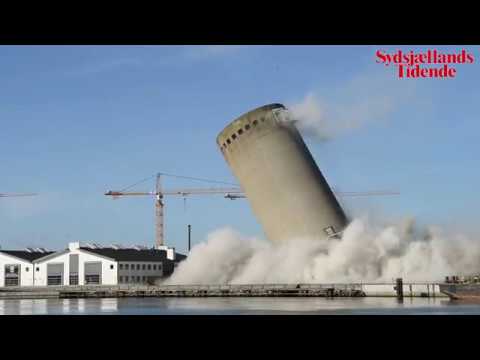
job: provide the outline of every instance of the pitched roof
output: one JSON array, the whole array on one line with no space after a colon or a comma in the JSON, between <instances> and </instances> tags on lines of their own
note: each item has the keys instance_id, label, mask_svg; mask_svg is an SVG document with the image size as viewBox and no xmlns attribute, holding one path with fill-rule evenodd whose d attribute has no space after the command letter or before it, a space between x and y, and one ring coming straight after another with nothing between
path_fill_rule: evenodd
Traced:
<instances>
[{"instance_id":1,"label":"pitched roof","mask_svg":"<svg viewBox=\"0 0 480 360\"><path fill-rule=\"evenodd\" d=\"M174 254L176 255L175 257L175 261L178 262L185 260L187 257L186 255L178 253Z\"/></svg>"},{"instance_id":2,"label":"pitched roof","mask_svg":"<svg viewBox=\"0 0 480 360\"><path fill-rule=\"evenodd\" d=\"M83 247L80 247L80 249L119 261L147 261L156 262L168 260L166 256L166 250L150 249L143 249L139 250L133 249L125 249L103 248L96 249ZM185 256L181 254L175 254L178 255Z\"/></svg>"},{"instance_id":3,"label":"pitched roof","mask_svg":"<svg viewBox=\"0 0 480 360\"><path fill-rule=\"evenodd\" d=\"M106 248L94 249L85 247L81 247L80 249L119 261L146 261L157 262L171 260L167 259L165 250L151 249L144 249L140 250L132 249L122 249ZM0 250L0 253L4 253L27 261L32 262L41 258L47 257L53 255L60 254L63 252L55 252L51 251L45 252L32 252L16 250ZM186 257L186 256L177 252L175 262L183 261Z\"/></svg>"},{"instance_id":4,"label":"pitched roof","mask_svg":"<svg viewBox=\"0 0 480 360\"><path fill-rule=\"evenodd\" d=\"M16 250L0 250L0 252L9 255L26 260L26 261L31 262L38 259L54 253L54 252L49 251L45 252L32 252Z\"/></svg>"}]
</instances>

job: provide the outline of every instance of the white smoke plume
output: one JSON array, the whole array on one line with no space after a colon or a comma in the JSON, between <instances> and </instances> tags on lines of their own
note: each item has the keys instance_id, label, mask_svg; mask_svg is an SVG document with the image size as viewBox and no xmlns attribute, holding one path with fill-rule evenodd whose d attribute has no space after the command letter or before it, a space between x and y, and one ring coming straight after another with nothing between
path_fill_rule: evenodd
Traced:
<instances>
[{"instance_id":1,"label":"white smoke plume","mask_svg":"<svg viewBox=\"0 0 480 360\"><path fill-rule=\"evenodd\" d=\"M308 135L312 135L323 141L329 140L332 135L333 135L334 129L333 125L326 115L325 107L313 93L309 93L302 101L289 106L289 109L293 117L297 122L296 124L300 130Z\"/></svg>"},{"instance_id":2,"label":"white smoke plume","mask_svg":"<svg viewBox=\"0 0 480 360\"><path fill-rule=\"evenodd\" d=\"M300 131L305 135L315 137L322 141L327 141L345 132L359 128L371 122L383 119L393 108L393 100L388 96L383 96L353 103L339 107L329 104L314 93L309 93L301 101L289 105L289 109L297 122L296 124Z\"/></svg>"},{"instance_id":3,"label":"white smoke plume","mask_svg":"<svg viewBox=\"0 0 480 360\"><path fill-rule=\"evenodd\" d=\"M312 91L308 93L300 100L286 103L293 116L298 121L297 126L304 135L314 137L322 141L326 141L348 132L376 123L389 120L398 108L403 108L408 104L408 108L411 109L418 105L416 101L417 83L413 82L400 82L389 74L367 70L362 74L355 76L346 82L328 90L328 94L323 91L321 97L318 92ZM425 92L421 96L425 99Z\"/></svg>"},{"instance_id":4,"label":"white smoke plume","mask_svg":"<svg viewBox=\"0 0 480 360\"><path fill-rule=\"evenodd\" d=\"M478 272L480 261L480 247L475 242L463 235L455 234L447 236L441 229L429 228L422 231L417 231L413 220L400 222L396 224L379 226L371 223L367 217L353 220L345 230L341 240L329 240L328 245L328 254L322 251L323 246L321 242L304 239L293 239L283 244L274 244L260 239L244 237L230 228L221 229L210 234L206 242L196 245L191 251L188 258L180 264L172 276L166 283L171 284L232 284L285 283L315 283L387 281L400 277L407 281L439 281L452 274L472 274Z\"/></svg>"}]
</instances>

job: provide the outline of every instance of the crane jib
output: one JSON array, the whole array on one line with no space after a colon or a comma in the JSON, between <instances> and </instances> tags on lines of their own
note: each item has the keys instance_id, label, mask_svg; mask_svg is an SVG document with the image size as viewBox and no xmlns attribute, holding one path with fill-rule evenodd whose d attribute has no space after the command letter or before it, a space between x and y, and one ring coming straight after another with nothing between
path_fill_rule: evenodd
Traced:
<instances>
[{"instance_id":1,"label":"crane jib","mask_svg":"<svg viewBox=\"0 0 480 360\"><path fill-rule=\"evenodd\" d=\"M106 192L104 195L111 196L115 199L119 197L128 196L156 196L155 205L155 243L158 248L164 246L164 204L162 200L163 196L182 196L185 198L190 195L211 195L220 194L227 199L233 200L247 197L246 195L240 187L222 188L185 188L165 190L162 191L160 179L160 175L158 173L155 191L151 192L138 192L116 191L111 190ZM400 193L389 191L350 192L339 192L334 190L333 192L339 196L366 196L397 195Z\"/></svg>"}]
</instances>

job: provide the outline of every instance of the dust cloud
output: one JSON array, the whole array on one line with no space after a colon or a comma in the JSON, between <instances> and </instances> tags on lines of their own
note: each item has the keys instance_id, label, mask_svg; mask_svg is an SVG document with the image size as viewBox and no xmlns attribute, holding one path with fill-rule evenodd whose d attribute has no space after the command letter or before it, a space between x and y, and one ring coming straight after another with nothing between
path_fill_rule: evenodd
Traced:
<instances>
[{"instance_id":1,"label":"dust cloud","mask_svg":"<svg viewBox=\"0 0 480 360\"><path fill-rule=\"evenodd\" d=\"M438 281L451 274L471 274L477 272L480 261L480 247L472 239L460 234L448 234L438 227L417 228L413 219L405 220L392 224L375 224L366 216L353 220L345 230L342 239L336 240L314 241L306 239L295 239L279 244L256 238L249 238L230 228L222 228L208 235L207 241L193 247L187 259L179 264L173 275L163 284L239 284L296 283L338 283L391 281L400 276L407 281Z\"/></svg>"}]
</instances>

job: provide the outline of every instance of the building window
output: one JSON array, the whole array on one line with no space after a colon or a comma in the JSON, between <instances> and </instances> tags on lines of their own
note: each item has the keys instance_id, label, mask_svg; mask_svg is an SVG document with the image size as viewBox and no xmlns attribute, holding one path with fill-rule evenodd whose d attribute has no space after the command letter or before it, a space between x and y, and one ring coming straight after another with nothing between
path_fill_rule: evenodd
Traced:
<instances>
[{"instance_id":1,"label":"building window","mask_svg":"<svg viewBox=\"0 0 480 360\"><path fill-rule=\"evenodd\" d=\"M245 130L249 130L250 129L250 125L248 123L245 127Z\"/></svg>"},{"instance_id":2,"label":"building window","mask_svg":"<svg viewBox=\"0 0 480 360\"><path fill-rule=\"evenodd\" d=\"M72 285L78 285L78 274L71 274L69 277L69 284Z\"/></svg>"},{"instance_id":3,"label":"building window","mask_svg":"<svg viewBox=\"0 0 480 360\"><path fill-rule=\"evenodd\" d=\"M119 276L119 282L122 283L123 283L123 276Z\"/></svg>"},{"instance_id":4,"label":"building window","mask_svg":"<svg viewBox=\"0 0 480 360\"><path fill-rule=\"evenodd\" d=\"M25 270L27 272L29 272L29 267L26 267Z\"/></svg>"},{"instance_id":5,"label":"building window","mask_svg":"<svg viewBox=\"0 0 480 360\"><path fill-rule=\"evenodd\" d=\"M237 136L235 135L237 134L232 134L232 136L231 136L233 140L235 140Z\"/></svg>"},{"instance_id":6,"label":"building window","mask_svg":"<svg viewBox=\"0 0 480 360\"><path fill-rule=\"evenodd\" d=\"M145 270L146 269L146 265L144 263L142 266L142 270Z\"/></svg>"},{"instance_id":7,"label":"building window","mask_svg":"<svg viewBox=\"0 0 480 360\"><path fill-rule=\"evenodd\" d=\"M39 267L37 267L36 270L36 272L39 272Z\"/></svg>"},{"instance_id":8,"label":"building window","mask_svg":"<svg viewBox=\"0 0 480 360\"><path fill-rule=\"evenodd\" d=\"M140 264L137 264L137 270L140 270Z\"/></svg>"},{"instance_id":9,"label":"building window","mask_svg":"<svg viewBox=\"0 0 480 360\"><path fill-rule=\"evenodd\" d=\"M85 283L86 285L91 284L100 284L100 275L85 275Z\"/></svg>"},{"instance_id":10,"label":"building window","mask_svg":"<svg viewBox=\"0 0 480 360\"><path fill-rule=\"evenodd\" d=\"M140 276L137 276L137 282L140 282Z\"/></svg>"},{"instance_id":11,"label":"building window","mask_svg":"<svg viewBox=\"0 0 480 360\"><path fill-rule=\"evenodd\" d=\"M47 285L49 286L62 285L62 276L60 275L49 275L51 276L47 276Z\"/></svg>"},{"instance_id":12,"label":"building window","mask_svg":"<svg viewBox=\"0 0 480 360\"><path fill-rule=\"evenodd\" d=\"M128 270L129 270L129 264L125 264L125 269Z\"/></svg>"},{"instance_id":13,"label":"building window","mask_svg":"<svg viewBox=\"0 0 480 360\"><path fill-rule=\"evenodd\" d=\"M134 270L135 270L135 264L131 264L131 269Z\"/></svg>"},{"instance_id":14,"label":"building window","mask_svg":"<svg viewBox=\"0 0 480 360\"><path fill-rule=\"evenodd\" d=\"M151 264L148 264L147 269L150 270L151 270Z\"/></svg>"},{"instance_id":15,"label":"building window","mask_svg":"<svg viewBox=\"0 0 480 360\"><path fill-rule=\"evenodd\" d=\"M253 121L253 126L257 126L258 125L258 121L256 120Z\"/></svg>"},{"instance_id":16,"label":"building window","mask_svg":"<svg viewBox=\"0 0 480 360\"><path fill-rule=\"evenodd\" d=\"M231 140L229 139L226 140L228 144L231 144Z\"/></svg>"},{"instance_id":17,"label":"building window","mask_svg":"<svg viewBox=\"0 0 480 360\"><path fill-rule=\"evenodd\" d=\"M153 269L154 271L157 270L156 265L153 265Z\"/></svg>"},{"instance_id":18,"label":"building window","mask_svg":"<svg viewBox=\"0 0 480 360\"><path fill-rule=\"evenodd\" d=\"M114 269L114 265L112 263L110 266L110 269Z\"/></svg>"},{"instance_id":19,"label":"building window","mask_svg":"<svg viewBox=\"0 0 480 360\"><path fill-rule=\"evenodd\" d=\"M19 272L20 265L5 265L4 271L5 281L5 286L18 286L20 285L20 281Z\"/></svg>"},{"instance_id":20,"label":"building window","mask_svg":"<svg viewBox=\"0 0 480 360\"><path fill-rule=\"evenodd\" d=\"M238 135L241 135L243 133L243 129L239 129L238 131Z\"/></svg>"},{"instance_id":21,"label":"building window","mask_svg":"<svg viewBox=\"0 0 480 360\"><path fill-rule=\"evenodd\" d=\"M119 269L122 270L123 270L123 264L119 264Z\"/></svg>"}]
</instances>

